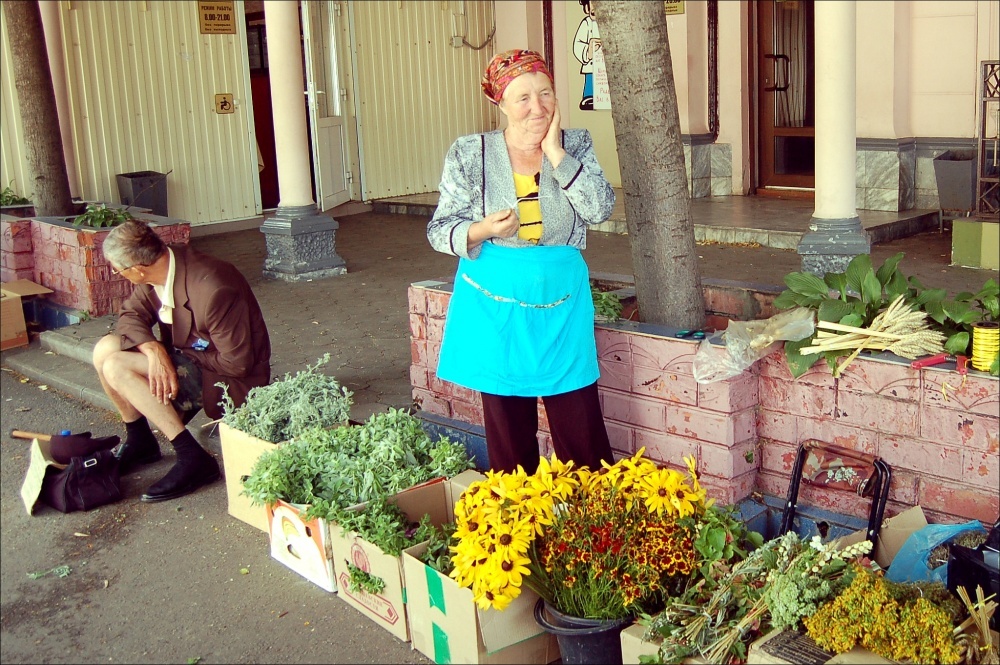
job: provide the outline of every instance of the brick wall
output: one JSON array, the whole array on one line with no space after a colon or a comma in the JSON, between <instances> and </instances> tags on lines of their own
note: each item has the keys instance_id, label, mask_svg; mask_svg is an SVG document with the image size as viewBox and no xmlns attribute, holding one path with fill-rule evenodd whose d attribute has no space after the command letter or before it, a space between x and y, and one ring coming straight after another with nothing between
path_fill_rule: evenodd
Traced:
<instances>
[{"instance_id":1,"label":"brick wall","mask_svg":"<svg viewBox=\"0 0 1000 665\"><path fill-rule=\"evenodd\" d=\"M749 370L730 380L702 385L695 381L690 367L699 343L645 332L654 327L637 324L610 326L597 324L596 335L601 375L599 386L605 420L615 453L626 456L645 446L648 457L681 470L683 455L696 455L703 483L717 500L730 504L757 492L784 497L798 444L812 438L881 456L892 468L888 514L919 503L932 521L980 520L992 524L1000 509L1000 380L974 371L963 381L955 372L934 368L915 370L898 361L858 357L837 380L823 363L793 381L779 346ZM451 288L448 282L420 282L409 287L412 362L411 377L414 399L423 410L466 423L482 424L482 412L478 393L436 379L435 370ZM816 489L803 483L799 501L847 515L866 518L869 501L848 493ZM552 452L543 408L540 402L540 453ZM756 299L738 297L726 306L723 295L714 299L715 312L735 309Z\"/></svg>"},{"instance_id":2,"label":"brick wall","mask_svg":"<svg viewBox=\"0 0 1000 665\"><path fill-rule=\"evenodd\" d=\"M4 215L0 222L0 282L8 282L20 279L33 279L34 262L31 233L31 220L16 218Z\"/></svg>"},{"instance_id":3,"label":"brick wall","mask_svg":"<svg viewBox=\"0 0 1000 665\"><path fill-rule=\"evenodd\" d=\"M125 278L113 274L100 248L109 231L77 228L35 220L20 220L29 223L32 260L30 279L52 290L46 298L54 303L86 312L93 317L116 313L132 289L131 283ZM188 244L190 236L190 223L151 216L151 221L157 222L153 229L168 244Z\"/></svg>"}]
</instances>

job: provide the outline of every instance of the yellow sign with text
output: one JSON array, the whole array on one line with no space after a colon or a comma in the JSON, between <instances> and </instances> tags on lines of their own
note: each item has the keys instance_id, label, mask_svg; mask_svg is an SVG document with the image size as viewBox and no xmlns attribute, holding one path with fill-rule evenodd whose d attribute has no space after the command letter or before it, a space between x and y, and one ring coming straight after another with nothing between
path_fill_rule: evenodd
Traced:
<instances>
[{"instance_id":1,"label":"yellow sign with text","mask_svg":"<svg viewBox=\"0 0 1000 665\"><path fill-rule=\"evenodd\" d=\"M684 0L664 0L664 7L666 16L675 15L681 15L685 13L684 4Z\"/></svg>"},{"instance_id":2,"label":"yellow sign with text","mask_svg":"<svg viewBox=\"0 0 1000 665\"><path fill-rule=\"evenodd\" d=\"M236 34L236 13L233 1L218 1L216 2L199 2L199 17L201 34Z\"/></svg>"}]
</instances>

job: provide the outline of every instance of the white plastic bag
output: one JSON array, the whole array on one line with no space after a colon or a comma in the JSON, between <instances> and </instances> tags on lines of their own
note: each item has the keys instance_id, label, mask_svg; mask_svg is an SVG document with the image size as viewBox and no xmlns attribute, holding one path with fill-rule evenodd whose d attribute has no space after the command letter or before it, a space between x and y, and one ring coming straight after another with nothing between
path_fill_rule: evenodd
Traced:
<instances>
[{"instance_id":1,"label":"white plastic bag","mask_svg":"<svg viewBox=\"0 0 1000 665\"><path fill-rule=\"evenodd\" d=\"M815 329L813 311L808 308L799 307L779 313L767 319L747 322L731 321L725 331L715 333L701 342L692 364L693 373L697 382L703 384L724 380L738 375L767 353L768 347L779 340L798 341L811 336ZM725 340L725 349L711 343L721 338Z\"/></svg>"}]
</instances>

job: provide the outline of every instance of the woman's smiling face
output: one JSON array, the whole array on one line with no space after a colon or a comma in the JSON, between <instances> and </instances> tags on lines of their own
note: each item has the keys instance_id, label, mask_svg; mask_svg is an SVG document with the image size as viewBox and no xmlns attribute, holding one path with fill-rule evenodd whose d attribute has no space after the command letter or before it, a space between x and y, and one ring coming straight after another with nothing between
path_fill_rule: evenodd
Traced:
<instances>
[{"instance_id":1,"label":"woman's smiling face","mask_svg":"<svg viewBox=\"0 0 1000 665\"><path fill-rule=\"evenodd\" d=\"M504 91L502 100L498 108L507 116L509 127L516 133L536 138L539 142L545 136L554 113L556 99L552 83L548 76L540 71L520 75L510 83Z\"/></svg>"}]
</instances>

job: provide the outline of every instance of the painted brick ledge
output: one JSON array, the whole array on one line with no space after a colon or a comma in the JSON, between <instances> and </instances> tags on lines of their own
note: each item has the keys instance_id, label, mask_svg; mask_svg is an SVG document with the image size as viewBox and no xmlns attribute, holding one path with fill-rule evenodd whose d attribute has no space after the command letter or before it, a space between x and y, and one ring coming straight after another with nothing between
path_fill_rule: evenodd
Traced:
<instances>
[{"instance_id":1,"label":"painted brick ledge","mask_svg":"<svg viewBox=\"0 0 1000 665\"><path fill-rule=\"evenodd\" d=\"M596 324L602 405L615 454L627 455L644 446L652 459L676 467L684 454L695 454L707 485L720 500L739 501L755 490L784 496L795 450L802 441L816 439L882 456L893 468L889 512L919 503L939 520L996 519L1000 503L1000 379L973 370L964 381L948 366L914 370L906 360L887 353L857 358L840 378L834 379L825 365L819 364L797 380L792 378L779 345L744 373L725 382L701 385L694 381L690 366L699 342L675 339L671 327L627 321ZM413 395L429 413L469 423L481 422L481 406L463 389L440 382L434 375L451 288L449 280L434 280L411 285L410 296ZM866 515L867 503L820 490L803 494L816 505L858 517ZM551 447L541 407L540 451Z\"/></svg>"}]
</instances>

